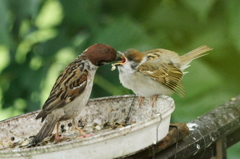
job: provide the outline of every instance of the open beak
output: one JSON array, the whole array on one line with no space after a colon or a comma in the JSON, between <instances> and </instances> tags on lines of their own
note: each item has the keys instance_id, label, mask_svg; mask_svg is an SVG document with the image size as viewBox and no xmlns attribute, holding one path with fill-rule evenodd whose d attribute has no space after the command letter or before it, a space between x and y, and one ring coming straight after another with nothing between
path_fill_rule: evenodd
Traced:
<instances>
[{"instance_id":1,"label":"open beak","mask_svg":"<svg viewBox=\"0 0 240 159\"><path fill-rule=\"evenodd\" d=\"M116 63L112 64L112 70L111 68L112 71L116 69L116 66L123 66L125 63L127 58L125 57L124 53L123 53L119 51L117 52L121 55L117 57L119 58L116 59L120 60Z\"/></svg>"}]
</instances>

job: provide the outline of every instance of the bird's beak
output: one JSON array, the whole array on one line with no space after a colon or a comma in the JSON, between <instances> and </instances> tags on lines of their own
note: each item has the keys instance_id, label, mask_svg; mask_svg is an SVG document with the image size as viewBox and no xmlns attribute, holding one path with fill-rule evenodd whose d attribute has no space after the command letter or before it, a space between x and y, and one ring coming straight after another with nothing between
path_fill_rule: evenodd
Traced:
<instances>
[{"instance_id":1,"label":"bird's beak","mask_svg":"<svg viewBox=\"0 0 240 159\"><path fill-rule=\"evenodd\" d=\"M119 54L117 58L118 62L113 64L112 65L112 70L115 70L116 66L123 66L125 63L127 59L124 54L125 53L123 53L119 51L118 52L120 55Z\"/></svg>"},{"instance_id":2,"label":"bird's beak","mask_svg":"<svg viewBox=\"0 0 240 159\"><path fill-rule=\"evenodd\" d=\"M126 57L125 57L124 53L123 53L119 51L117 52L121 55L119 57L119 54L117 58L118 62L113 64L113 65L118 66L124 65L126 61Z\"/></svg>"},{"instance_id":3,"label":"bird's beak","mask_svg":"<svg viewBox=\"0 0 240 159\"><path fill-rule=\"evenodd\" d=\"M118 51L119 55L118 53L115 61L121 61L122 59L123 54L122 56L123 53Z\"/></svg>"}]
</instances>

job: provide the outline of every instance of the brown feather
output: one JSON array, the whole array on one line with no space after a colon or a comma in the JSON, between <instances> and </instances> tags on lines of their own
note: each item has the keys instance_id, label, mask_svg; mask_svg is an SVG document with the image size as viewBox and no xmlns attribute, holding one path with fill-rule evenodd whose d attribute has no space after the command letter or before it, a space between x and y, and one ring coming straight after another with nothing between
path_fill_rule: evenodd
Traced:
<instances>
[{"instance_id":1,"label":"brown feather","mask_svg":"<svg viewBox=\"0 0 240 159\"><path fill-rule=\"evenodd\" d=\"M212 48L210 48L207 46L201 46L181 56L180 57L181 61L181 65L184 66L184 64L187 68L188 67L187 65L193 60L206 55L209 54L205 52L212 50Z\"/></svg>"},{"instance_id":2,"label":"brown feather","mask_svg":"<svg viewBox=\"0 0 240 159\"><path fill-rule=\"evenodd\" d=\"M111 62L117 59L117 51L113 48L107 45L101 44L95 44L91 46L83 52L86 55L87 59L91 61L91 63L97 66L103 65L100 63L104 61L103 60L106 62Z\"/></svg>"},{"instance_id":3,"label":"brown feather","mask_svg":"<svg viewBox=\"0 0 240 159\"><path fill-rule=\"evenodd\" d=\"M163 49L153 49L148 51L142 52L137 51L139 50L133 49L129 49L124 53L126 57L130 63L131 70L133 73L136 68L140 72L170 89L166 91L164 90L159 90L159 95L162 92L167 94L171 93L171 90L177 93L179 96L184 97L186 93L184 87L182 83L182 79L185 68L189 67L189 63L193 60L202 56L206 55L206 52L213 49L206 46L202 46L182 56L180 56L175 52L169 50ZM120 68L120 80L123 85L128 88L133 90L135 93L142 94L148 96L152 93L145 94L144 89L140 90L134 82L135 81L131 81L131 77L129 80L126 78L129 68L121 69L121 65ZM130 85L131 82L133 82L135 86ZM119 63L125 66L125 60L124 63ZM158 91L153 89L154 93ZM126 73L121 74L124 70ZM134 59L132 63L130 59ZM138 74L134 75L132 76L138 76ZM139 80L142 81L144 80Z\"/></svg>"},{"instance_id":4,"label":"brown feather","mask_svg":"<svg viewBox=\"0 0 240 159\"><path fill-rule=\"evenodd\" d=\"M134 60L135 62L140 63L144 57L145 55L145 54L141 52L136 49L129 49L124 53L126 57Z\"/></svg>"},{"instance_id":5,"label":"brown feather","mask_svg":"<svg viewBox=\"0 0 240 159\"><path fill-rule=\"evenodd\" d=\"M88 74L86 70L85 71L81 71L82 66L81 64L82 60L85 57L79 58L76 59L70 64L67 67L59 76L56 81L51 91L50 95L44 104L42 108L42 111L37 115L36 119L42 118L42 122L44 120L48 114L52 112L53 110L61 108L72 101L73 100L81 94L84 90L87 84L87 76ZM80 67L77 70L76 67ZM74 75L74 78L72 78L72 75Z\"/></svg>"},{"instance_id":6,"label":"brown feather","mask_svg":"<svg viewBox=\"0 0 240 159\"><path fill-rule=\"evenodd\" d=\"M32 141L33 146L34 146L41 141L46 137L50 135L51 135L51 134L54 129L55 125L59 122L60 118L64 115L64 111L62 109L58 109L58 110L51 114L52 115L47 117L47 121L44 123L41 129L38 133L34 138Z\"/></svg>"},{"instance_id":7,"label":"brown feather","mask_svg":"<svg viewBox=\"0 0 240 159\"><path fill-rule=\"evenodd\" d=\"M75 121L76 116L80 113L82 109L86 104L91 92L92 88L93 81L93 77L99 65L103 65L116 60L117 58L117 53L115 49L110 46L101 44L94 44L88 48L71 63L63 70L57 79L52 89L48 98L44 104L41 112L37 115L36 119L41 118L45 122L35 138L32 142L34 144L38 143L47 136L51 134L56 124L63 120L73 119ZM73 127L78 127L75 123Z\"/></svg>"},{"instance_id":8,"label":"brown feather","mask_svg":"<svg viewBox=\"0 0 240 159\"><path fill-rule=\"evenodd\" d=\"M150 50L143 53L147 56L148 61L152 61L156 60L161 61L166 63L170 63L172 58L174 58L178 57L178 54L172 51L164 49L154 49Z\"/></svg>"},{"instance_id":9,"label":"brown feather","mask_svg":"<svg viewBox=\"0 0 240 159\"><path fill-rule=\"evenodd\" d=\"M154 62L147 62L139 66L138 71L148 76L152 79L164 85L172 90L178 94L182 97L186 96L185 95L185 92L181 79L183 75L183 73L178 68L171 64L161 63L161 64Z\"/></svg>"}]
</instances>

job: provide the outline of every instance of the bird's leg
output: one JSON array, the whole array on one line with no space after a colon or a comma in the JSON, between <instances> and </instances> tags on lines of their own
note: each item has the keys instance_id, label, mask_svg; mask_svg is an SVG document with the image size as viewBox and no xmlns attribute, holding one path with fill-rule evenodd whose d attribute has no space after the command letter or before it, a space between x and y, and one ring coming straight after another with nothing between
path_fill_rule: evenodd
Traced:
<instances>
[{"instance_id":1,"label":"bird's leg","mask_svg":"<svg viewBox=\"0 0 240 159\"><path fill-rule=\"evenodd\" d=\"M64 138L64 136L62 134L60 138L59 133L59 128L60 122L57 122L56 128L55 141L56 142L60 141L59 140Z\"/></svg>"},{"instance_id":2,"label":"bird's leg","mask_svg":"<svg viewBox=\"0 0 240 159\"><path fill-rule=\"evenodd\" d=\"M144 97L143 96L139 96L138 101L139 107L141 107Z\"/></svg>"},{"instance_id":3,"label":"bird's leg","mask_svg":"<svg viewBox=\"0 0 240 159\"><path fill-rule=\"evenodd\" d=\"M152 106L153 108L156 102L158 97L158 95L154 95L152 98Z\"/></svg>"},{"instance_id":4,"label":"bird's leg","mask_svg":"<svg viewBox=\"0 0 240 159\"><path fill-rule=\"evenodd\" d=\"M75 119L71 120L73 121L73 129L75 129L79 130L79 131L81 135L81 136L77 138L79 139L87 137L93 136L93 134L92 133L88 134L85 133L82 129L78 127L78 122L75 121Z\"/></svg>"},{"instance_id":5,"label":"bird's leg","mask_svg":"<svg viewBox=\"0 0 240 159\"><path fill-rule=\"evenodd\" d=\"M77 127L75 128L80 131L81 135L81 136L77 138L79 139L93 136L93 134L92 133L88 134L85 133L81 128Z\"/></svg>"}]
</instances>

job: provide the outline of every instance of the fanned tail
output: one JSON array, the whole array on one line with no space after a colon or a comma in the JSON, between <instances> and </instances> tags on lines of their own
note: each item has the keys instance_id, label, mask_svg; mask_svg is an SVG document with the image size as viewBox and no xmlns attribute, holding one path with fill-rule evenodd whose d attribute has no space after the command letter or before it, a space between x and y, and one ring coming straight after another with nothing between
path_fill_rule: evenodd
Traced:
<instances>
[{"instance_id":1,"label":"fanned tail","mask_svg":"<svg viewBox=\"0 0 240 159\"><path fill-rule=\"evenodd\" d=\"M188 67L189 67L189 63L191 63L191 61L200 57L207 55L208 53L205 52L212 50L212 48L208 48L210 47L203 45L205 46L201 46L181 56L181 69L182 71Z\"/></svg>"}]
</instances>

